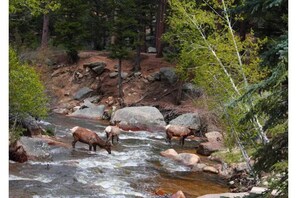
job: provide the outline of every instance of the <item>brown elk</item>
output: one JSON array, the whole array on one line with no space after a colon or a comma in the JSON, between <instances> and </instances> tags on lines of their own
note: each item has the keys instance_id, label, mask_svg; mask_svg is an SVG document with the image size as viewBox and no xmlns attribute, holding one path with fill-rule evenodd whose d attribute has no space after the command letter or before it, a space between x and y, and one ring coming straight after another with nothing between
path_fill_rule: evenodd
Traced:
<instances>
[{"instance_id":1,"label":"brown elk","mask_svg":"<svg viewBox=\"0 0 297 198\"><path fill-rule=\"evenodd\" d=\"M91 151L93 146L94 151L96 151L96 146L100 146L98 147L103 148L110 154L111 154L111 144L108 142L103 140L94 132L88 129L77 126L73 128L72 127L71 131L73 134L74 140L72 143L72 147L75 148L75 145L77 141L84 143L89 145L89 150Z\"/></svg>"},{"instance_id":2,"label":"brown elk","mask_svg":"<svg viewBox=\"0 0 297 198\"><path fill-rule=\"evenodd\" d=\"M194 134L193 130L189 129L188 127L176 125L168 125L165 127L166 131L166 142L169 142L171 145L171 139L174 137L179 137L180 139L180 143L183 147L184 143L184 140L189 136Z\"/></svg>"},{"instance_id":3,"label":"brown elk","mask_svg":"<svg viewBox=\"0 0 297 198\"><path fill-rule=\"evenodd\" d=\"M119 139L119 134L121 133L121 129L117 126L107 126L104 131L106 132L107 141L110 141L111 138L112 142L113 145L113 141L115 137L116 138L118 143Z\"/></svg>"}]
</instances>

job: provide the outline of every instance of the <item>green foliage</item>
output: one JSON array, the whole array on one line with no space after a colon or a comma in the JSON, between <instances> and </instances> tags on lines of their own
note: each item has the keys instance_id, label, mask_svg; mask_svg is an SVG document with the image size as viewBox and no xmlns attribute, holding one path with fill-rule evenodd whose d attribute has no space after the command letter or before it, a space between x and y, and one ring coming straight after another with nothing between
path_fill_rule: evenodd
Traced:
<instances>
[{"instance_id":1,"label":"green foliage","mask_svg":"<svg viewBox=\"0 0 297 198\"><path fill-rule=\"evenodd\" d=\"M230 24L230 13L226 12L237 5L228 0L226 4L218 3L218 1L209 1L206 3L196 3L196 1L185 1L169 0L171 10L168 22L171 30L165 34L164 38L179 51L179 60L176 71L184 81L191 80L205 91L209 95L208 108L220 115L225 121L226 129L229 133L230 142L236 142L235 139L234 131L241 131L240 138L246 140L250 143L253 137L257 135L258 131L253 122L242 124L238 124L239 120L243 117L252 104L241 103L231 106L232 102L242 95L248 87L248 84L258 82L266 76L266 71L259 71L258 67L260 60L258 52L263 44L266 40L257 39L251 31L244 41L241 41L239 37L235 33ZM253 97L252 101L258 99Z\"/></svg>"},{"instance_id":2,"label":"green foliage","mask_svg":"<svg viewBox=\"0 0 297 198\"><path fill-rule=\"evenodd\" d=\"M52 0L10 0L9 3L9 12L12 13L16 13L22 11L24 8L29 10L32 15L48 14L50 11L54 11L60 8L60 4L58 1Z\"/></svg>"},{"instance_id":3,"label":"green foliage","mask_svg":"<svg viewBox=\"0 0 297 198\"><path fill-rule=\"evenodd\" d=\"M13 126L15 127L10 127L9 130L9 142L14 142L20 139L20 138L26 130L27 129L25 129L22 127L18 125Z\"/></svg>"},{"instance_id":4,"label":"green foliage","mask_svg":"<svg viewBox=\"0 0 297 198\"><path fill-rule=\"evenodd\" d=\"M257 161L255 165L255 169L260 175L262 171L272 173L273 180L270 183L270 189L276 189L280 195L277 197L288 197L288 135L287 131L277 135L266 145L257 150L256 154L254 156Z\"/></svg>"},{"instance_id":5,"label":"green foliage","mask_svg":"<svg viewBox=\"0 0 297 198\"><path fill-rule=\"evenodd\" d=\"M128 0L130 1L113 1L114 13L113 21L112 24L111 29L111 33L114 38L114 43L112 43L110 47L113 58L114 57L121 59L125 58L133 45L133 40L136 35L135 31L137 22L134 16L133 10L135 9L135 2L132 0Z\"/></svg>"},{"instance_id":6,"label":"green foliage","mask_svg":"<svg viewBox=\"0 0 297 198\"><path fill-rule=\"evenodd\" d=\"M243 162L244 162L244 159L240 150L238 149L233 149L235 148L231 149L216 152L211 154L211 156L220 158L221 159L228 164ZM253 148L249 149L248 148L247 152L250 156L251 155L257 151Z\"/></svg>"},{"instance_id":7,"label":"green foliage","mask_svg":"<svg viewBox=\"0 0 297 198\"><path fill-rule=\"evenodd\" d=\"M270 189L276 189L280 192L278 197L288 197L288 37L287 33L288 27L288 4L287 0L269 0L259 1L249 0L243 8L249 14L248 18L251 20L260 18L261 24L256 24L260 27L257 34L262 37L269 35L267 45L265 45L261 54L262 60L261 64L262 68L269 68L269 72L266 78L250 87L240 100L247 101L252 97L261 93L262 97L259 97L254 106L245 116L242 122L246 122L250 118L252 114L256 113L266 117L263 129L271 136L271 142L261 147L255 155L256 161L255 167L259 174L262 171L269 172L273 174L274 181L270 183Z\"/></svg>"},{"instance_id":8,"label":"green foliage","mask_svg":"<svg viewBox=\"0 0 297 198\"><path fill-rule=\"evenodd\" d=\"M12 49L9 49L9 111L10 115L16 116L18 118L22 118L27 116L28 114L34 117L45 117L47 114L47 107L46 109L47 100L46 96L44 92L44 88L39 79L37 74L33 68L25 64L20 64L20 63L16 54Z\"/></svg>"},{"instance_id":9,"label":"green foliage","mask_svg":"<svg viewBox=\"0 0 297 198\"><path fill-rule=\"evenodd\" d=\"M42 21L41 16L32 16L30 12L25 8L21 8L17 11L19 12L11 13L9 15L9 40L11 45L18 51L23 51L27 48L37 48L40 44L40 38L41 37L35 36L39 34L37 30L38 29L42 29L42 24L40 23L41 19Z\"/></svg>"}]
</instances>

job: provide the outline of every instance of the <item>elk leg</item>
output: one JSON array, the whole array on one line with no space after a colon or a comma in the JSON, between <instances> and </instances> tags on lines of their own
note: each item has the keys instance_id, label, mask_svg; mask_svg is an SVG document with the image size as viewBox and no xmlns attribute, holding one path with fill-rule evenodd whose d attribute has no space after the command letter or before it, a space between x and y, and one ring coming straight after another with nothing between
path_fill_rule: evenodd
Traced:
<instances>
[{"instance_id":1,"label":"elk leg","mask_svg":"<svg viewBox=\"0 0 297 198\"><path fill-rule=\"evenodd\" d=\"M119 137L120 136L116 135L117 139L117 143L119 141Z\"/></svg>"},{"instance_id":2,"label":"elk leg","mask_svg":"<svg viewBox=\"0 0 297 198\"><path fill-rule=\"evenodd\" d=\"M72 147L75 148L75 145L78 140L77 141L76 137L72 143Z\"/></svg>"},{"instance_id":3,"label":"elk leg","mask_svg":"<svg viewBox=\"0 0 297 198\"><path fill-rule=\"evenodd\" d=\"M89 145L89 151L93 150L92 149L92 145L90 143Z\"/></svg>"},{"instance_id":4,"label":"elk leg","mask_svg":"<svg viewBox=\"0 0 297 198\"><path fill-rule=\"evenodd\" d=\"M93 145L93 148L96 153L96 145Z\"/></svg>"},{"instance_id":5,"label":"elk leg","mask_svg":"<svg viewBox=\"0 0 297 198\"><path fill-rule=\"evenodd\" d=\"M181 141L182 144L182 148L184 146L184 142L186 137L182 137L182 143Z\"/></svg>"},{"instance_id":6,"label":"elk leg","mask_svg":"<svg viewBox=\"0 0 297 198\"><path fill-rule=\"evenodd\" d=\"M112 135L112 145L114 142L114 135Z\"/></svg>"}]
</instances>

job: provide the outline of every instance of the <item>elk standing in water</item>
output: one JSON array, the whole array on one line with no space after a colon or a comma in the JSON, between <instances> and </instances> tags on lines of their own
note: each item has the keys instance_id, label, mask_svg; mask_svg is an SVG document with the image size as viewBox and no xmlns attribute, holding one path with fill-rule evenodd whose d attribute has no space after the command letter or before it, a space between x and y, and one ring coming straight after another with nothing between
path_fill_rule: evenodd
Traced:
<instances>
[{"instance_id":1,"label":"elk standing in water","mask_svg":"<svg viewBox=\"0 0 297 198\"><path fill-rule=\"evenodd\" d=\"M117 142L119 141L119 134L121 133L121 129L117 126L109 126L107 127L106 127L104 131L106 132L107 141L110 141L111 138L112 141L112 145L113 143L113 141L116 136Z\"/></svg>"},{"instance_id":2,"label":"elk standing in water","mask_svg":"<svg viewBox=\"0 0 297 198\"><path fill-rule=\"evenodd\" d=\"M184 143L184 141L188 136L193 135L194 135L194 132L190 129L188 127L176 125L168 125L165 127L166 131L166 142L169 142L171 145L171 139L174 137L179 137L180 139L180 143L183 147Z\"/></svg>"},{"instance_id":3,"label":"elk standing in water","mask_svg":"<svg viewBox=\"0 0 297 198\"><path fill-rule=\"evenodd\" d=\"M88 129L76 126L77 127L72 128L71 131L73 134L74 140L72 143L72 147L75 148L75 145L77 141L84 143L89 145L89 150L91 151L93 146L94 151L96 151L96 146L100 146L98 147L103 148L110 154L111 154L111 144L108 142L106 142L99 137L96 133Z\"/></svg>"}]
</instances>

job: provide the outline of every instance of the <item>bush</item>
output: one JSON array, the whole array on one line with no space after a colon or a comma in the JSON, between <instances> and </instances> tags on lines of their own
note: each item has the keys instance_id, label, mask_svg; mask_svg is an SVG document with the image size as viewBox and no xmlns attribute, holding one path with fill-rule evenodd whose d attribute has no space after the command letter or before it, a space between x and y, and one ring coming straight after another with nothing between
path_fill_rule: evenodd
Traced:
<instances>
[{"instance_id":1,"label":"bush","mask_svg":"<svg viewBox=\"0 0 297 198\"><path fill-rule=\"evenodd\" d=\"M15 124L19 120L30 115L34 117L39 117L41 118L47 116L47 110L46 106L47 102L47 98L44 92L44 87L39 79L39 77L36 72L33 68L25 64L20 64L19 60L14 50L10 48L9 51L9 113L11 117L14 117L13 121ZM10 127L10 132L14 133L16 125L12 124Z\"/></svg>"}]
</instances>

